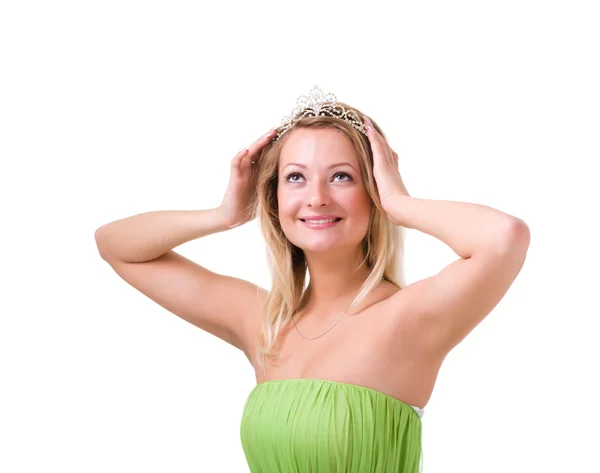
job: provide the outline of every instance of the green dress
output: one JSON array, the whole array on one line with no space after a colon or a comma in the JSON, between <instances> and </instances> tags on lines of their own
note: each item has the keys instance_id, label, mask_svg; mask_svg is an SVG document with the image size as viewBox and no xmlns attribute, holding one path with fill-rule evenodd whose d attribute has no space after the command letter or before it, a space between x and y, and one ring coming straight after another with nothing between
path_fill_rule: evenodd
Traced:
<instances>
[{"instance_id":1,"label":"green dress","mask_svg":"<svg viewBox=\"0 0 600 473\"><path fill-rule=\"evenodd\" d=\"M257 384L248 396L243 413L240 431L241 442L251 473L420 473L423 467L421 418L424 410L376 390L358 385L311 378L273 380Z\"/></svg>"}]
</instances>

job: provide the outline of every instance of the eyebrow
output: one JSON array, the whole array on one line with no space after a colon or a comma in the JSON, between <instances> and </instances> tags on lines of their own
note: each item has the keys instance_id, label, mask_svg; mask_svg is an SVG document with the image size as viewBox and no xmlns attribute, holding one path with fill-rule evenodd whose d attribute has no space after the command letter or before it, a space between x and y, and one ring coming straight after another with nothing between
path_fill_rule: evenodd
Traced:
<instances>
[{"instance_id":1,"label":"eyebrow","mask_svg":"<svg viewBox=\"0 0 600 473\"><path fill-rule=\"evenodd\" d=\"M339 162L341 163L336 163L331 165L327 167L327 169L331 169L340 166L344 166L344 165L352 167L355 170L354 166L347 162ZM282 169L284 169L288 166L294 165L299 167L302 168L306 169L307 167L306 165L298 163L289 163Z\"/></svg>"}]
</instances>

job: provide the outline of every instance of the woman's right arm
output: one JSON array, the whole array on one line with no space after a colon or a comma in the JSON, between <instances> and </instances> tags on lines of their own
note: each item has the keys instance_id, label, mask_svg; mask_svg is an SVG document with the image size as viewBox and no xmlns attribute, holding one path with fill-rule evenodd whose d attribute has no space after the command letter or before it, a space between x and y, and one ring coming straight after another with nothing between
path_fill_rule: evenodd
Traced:
<instances>
[{"instance_id":1,"label":"woman's right arm","mask_svg":"<svg viewBox=\"0 0 600 473\"><path fill-rule=\"evenodd\" d=\"M252 365L252 346L255 342L259 321L267 291L248 281L214 272L177 253L172 249L185 242L213 233L226 230L228 227L218 209L193 211L155 211L133 216L107 224L99 228L95 234L97 246L101 256L120 277L131 286L170 312L191 324L221 339L244 352Z\"/></svg>"},{"instance_id":2,"label":"woman's right arm","mask_svg":"<svg viewBox=\"0 0 600 473\"><path fill-rule=\"evenodd\" d=\"M254 193L252 173L256 171L250 161L258 159L260 151L273 135L273 130L254 142L247 150L240 151L231 161L231 178L222 204L217 208L205 210L185 210L153 211L132 216L105 224L96 230L95 237L98 250L101 256L123 280L161 306L184 320L242 350L252 364L263 305L269 292L248 281L214 272L182 256L172 249L186 242L241 225L255 217L248 210Z\"/></svg>"},{"instance_id":3,"label":"woman's right arm","mask_svg":"<svg viewBox=\"0 0 600 473\"><path fill-rule=\"evenodd\" d=\"M206 210L163 210L147 212L111 222L97 229L95 235L98 250L103 259L117 259L124 262L137 263L149 261L186 242L211 234L227 230L231 227L220 207Z\"/></svg>"}]
</instances>

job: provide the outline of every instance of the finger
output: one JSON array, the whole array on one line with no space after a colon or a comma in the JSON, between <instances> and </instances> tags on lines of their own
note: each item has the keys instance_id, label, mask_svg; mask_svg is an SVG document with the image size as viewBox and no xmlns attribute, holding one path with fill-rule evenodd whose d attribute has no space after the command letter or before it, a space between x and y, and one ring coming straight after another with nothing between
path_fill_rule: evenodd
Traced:
<instances>
[{"instance_id":1,"label":"finger","mask_svg":"<svg viewBox=\"0 0 600 473\"><path fill-rule=\"evenodd\" d=\"M276 129L277 128L271 128L267 133L263 135L253 143L250 146L250 154L252 154L266 145L273 136Z\"/></svg>"},{"instance_id":2,"label":"finger","mask_svg":"<svg viewBox=\"0 0 600 473\"><path fill-rule=\"evenodd\" d=\"M375 140L378 136L378 134L371 121L366 115L364 123L367 130L367 135L370 140L371 141Z\"/></svg>"},{"instance_id":3,"label":"finger","mask_svg":"<svg viewBox=\"0 0 600 473\"><path fill-rule=\"evenodd\" d=\"M249 149L248 148L244 148L244 149L238 152L231 161L231 167L234 168L240 168L242 161L243 158L249 153Z\"/></svg>"},{"instance_id":4,"label":"finger","mask_svg":"<svg viewBox=\"0 0 600 473\"><path fill-rule=\"evenodd\" d=\"M272 138L277 128L272 128L271 130L262 136L257 140L249 146L248 159L249 162L253 161L257 161L260 153L259 152Z\"/></svg>"},{"instance_id":5,"label":"finger","mask_svg":"<svg viewBox=\"0 0 600 473\"><path fill-rule=\"evenodd\" d=\"M368 135L371 145L374 154L379 154L384 157L386 154L385 150L381 142L381 137L377 132L371 124L367 126Z\"/></svg>"},{"instance_id":6,"label":"finger","mask_svg":"<svg viewBox=\"0 0 600 473\"><path fill-rule=\"evenodd\" d=\"M254 166L253 162L255 162L257 158L252 156L248 153L246 153L242 158L240 168L244 170L247 170Z\"/></svg>"}]
</instances>

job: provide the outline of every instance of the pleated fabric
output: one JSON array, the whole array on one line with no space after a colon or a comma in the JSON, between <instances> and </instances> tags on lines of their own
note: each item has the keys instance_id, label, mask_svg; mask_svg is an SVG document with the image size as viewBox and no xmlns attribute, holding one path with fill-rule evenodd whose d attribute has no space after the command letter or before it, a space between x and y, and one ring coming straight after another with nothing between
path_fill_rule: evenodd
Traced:
<instances>
[{"instance_id":1,"label":"pleated fabric","mask_svg":"<svg viewBox=\"0 0 600 473\"><path fill-rule=\"evenodd\" d=\"M422 469L422 427L421 420L424 410L408 404L379 391L359 385L309 378L265 381L257 384L249 395L244 408L240 430L241 442L251 473L420 473Z\"/></svg>"}]
</instances>

